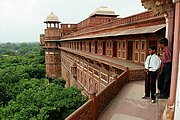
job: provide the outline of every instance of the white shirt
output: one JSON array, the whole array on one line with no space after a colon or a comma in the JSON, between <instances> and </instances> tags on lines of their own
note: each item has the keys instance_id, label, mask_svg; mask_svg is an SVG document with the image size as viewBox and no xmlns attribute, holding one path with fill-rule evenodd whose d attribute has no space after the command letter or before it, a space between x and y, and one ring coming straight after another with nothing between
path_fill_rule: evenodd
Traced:
<instances>
[{"instance_id":1,"label":"white shirt","mask_svg":"<svg viewBox=\"0 0 180 120\"><path fill-rule=\"evenodd\" d=\"M161 63L161 59L155 54L151 55L147 56L147 57L144 64L145 65L145 69L149 69L147 70L152 71L154 72L157 71L160 67Z\"/></svg>"}]
</instances>

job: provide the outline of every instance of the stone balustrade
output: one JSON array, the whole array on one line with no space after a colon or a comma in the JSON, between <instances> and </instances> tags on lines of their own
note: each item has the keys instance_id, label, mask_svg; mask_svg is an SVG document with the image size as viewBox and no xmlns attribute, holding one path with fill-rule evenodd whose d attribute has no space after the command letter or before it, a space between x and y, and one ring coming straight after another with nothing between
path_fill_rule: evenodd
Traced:
<instances>
[{"instance_id":1,"label":"stone balustrade","mask_svg":"<svg viewBox=\"0 0 180 120\"><path fill-rule=\"evenodd\" d=\"M129 75L129 71L127 68L123 73L118 76L115 76L113 77L114 81L112 82L104 89L99 93L98 92L97 96L93 89L89 92L89 100L78 109L65 119L68 120L96 120L100 114L110 102L117 94L124 85L128 82Z\"/></svg>"}]
</instances>

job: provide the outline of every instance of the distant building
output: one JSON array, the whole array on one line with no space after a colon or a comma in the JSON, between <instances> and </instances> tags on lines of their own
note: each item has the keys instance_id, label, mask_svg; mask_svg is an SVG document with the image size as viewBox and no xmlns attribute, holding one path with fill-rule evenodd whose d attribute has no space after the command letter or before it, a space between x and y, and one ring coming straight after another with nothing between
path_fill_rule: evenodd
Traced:
<instances>
[{"instance_id":1,"label":"distant building","mask_svg":"<svg viewBox=\"0 0 180 120\"><path fill-rule=\"evenodd\" d=\"M66 81L67 86L71 86L74 85L78 87L83 88L85 93L86 93L95 86L97 93L103 89L111 82L113 77L122 73L128 67L131 73L128 80L140 80L144 79L144 70L143 64L147 55L147 50L150 45L155 45L158 49L159 54L158 40L165 37L165 17L161 14L154 14L150 11L145 12L134 15L124 18L118 18L114 11L106 7L98 7L94 12L90 14L88 18L76 24L64 24L60 22L57 16L52 13L48 16L45 22L47 26L45 30L45 34L40 34L40 42L41 46L45 49L46 73L46 77L63 77Z\"/></svg>"}]
</instances>

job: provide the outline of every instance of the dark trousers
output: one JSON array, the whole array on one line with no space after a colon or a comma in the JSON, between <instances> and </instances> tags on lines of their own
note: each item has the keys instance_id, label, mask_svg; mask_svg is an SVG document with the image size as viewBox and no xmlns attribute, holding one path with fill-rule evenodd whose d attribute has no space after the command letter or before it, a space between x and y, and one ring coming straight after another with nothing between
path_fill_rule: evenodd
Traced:
<instances>
[{"instance_id":1,"label":"dark trousers","mask_svg":"<svg viewBox=\"0 0 180 120\"><path fill-rule=\"evenodd\" d=\"M153 72L149 71L146 76L145 83L145 95L146 97L150 97L151 94L151 99L154 100L156 99L155 95L156 91L156 86L157 72Z\"/></svg>"},{"instance_id":2,"label":"dark trousers","mask_svg":"<svg viewBox=\"0 0 180 120\"><path fill-rule=\"evenodd\" d=\"M171 78L171 74L172 64L170 63L165 63L163 68L158 79L158 88L160 92L160 94L164 97L169 97L170 89Z\"/></svg>"}]
</instances>

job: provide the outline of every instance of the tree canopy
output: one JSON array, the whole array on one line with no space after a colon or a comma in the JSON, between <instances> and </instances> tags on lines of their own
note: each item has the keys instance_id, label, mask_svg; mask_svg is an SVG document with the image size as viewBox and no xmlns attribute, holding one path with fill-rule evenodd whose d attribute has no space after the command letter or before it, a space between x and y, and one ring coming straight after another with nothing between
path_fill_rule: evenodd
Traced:
<instances>
[{"instance_id":1,"label":"tree canopy","mask_svg":"<svg viewBox=\"0 0 180 120\"><path fill-rule=\"evenodd\" d=\"M85 102L87 101L87 97L82 95L80 90L74 87L65 88L65 81L61 78L56 78L50 81L54 81L51 84L45 76L45 67L44 54L44 50L40 48L38 43L29 43L17 44L7 43L5 44L0 44L0 103L0 119L9 120L51 120L63 120Z\"/></svg>"}]
</instances>

